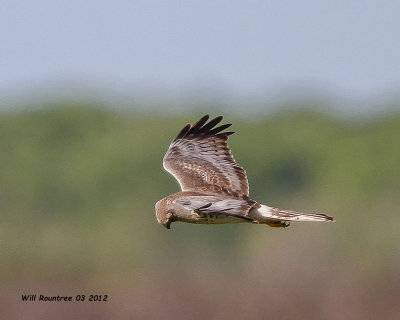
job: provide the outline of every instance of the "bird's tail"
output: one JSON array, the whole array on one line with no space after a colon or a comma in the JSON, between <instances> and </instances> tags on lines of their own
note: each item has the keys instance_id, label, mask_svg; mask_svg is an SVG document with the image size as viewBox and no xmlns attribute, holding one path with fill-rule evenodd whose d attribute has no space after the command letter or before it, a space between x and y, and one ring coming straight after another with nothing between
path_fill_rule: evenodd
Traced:
<instances>
[{"instance_id":1,"label":"bird's tail","mask_svg":"<svg viewBox=\"0 0 400 320\"><path fill-rule=\"evenodd\" d=\"M329 221L333 222L334 218L324 214L316 213L309 213L299 212L288 210L270 207L265 205L261 205L256 209L258 213L264 218L268 220L287 221L307 221L324 222Z\"/></svg>"}]
</instances>

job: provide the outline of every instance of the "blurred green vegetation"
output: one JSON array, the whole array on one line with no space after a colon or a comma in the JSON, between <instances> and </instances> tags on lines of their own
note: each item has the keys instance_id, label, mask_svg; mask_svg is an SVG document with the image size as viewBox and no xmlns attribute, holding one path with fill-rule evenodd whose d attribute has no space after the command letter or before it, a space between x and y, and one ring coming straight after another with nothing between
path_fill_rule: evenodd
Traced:
<instances>
[{"instance_id":1,"label":"blurred green vegetation","mask_svg":"<svg viewBox=\"0 0 400 320\"><path fill-rule=\"evenodd\" d=\"M0 281L22 286L74 281L89 287L122 290L136 286L149 289L173 286L175 276L182 280L181 286L191 286L194 280L199 295L210 291L221 294L215 283L223 279L226 286L234 291L239 289L227 283L230 278L239 279L245 293L251 295L251 289L263 282L269 289L256 289L267 294L270 290L286 295L288 290L313 297L311 283L323 283L317 290L353 295L355 288L368 293L362 303L376 298L374 293L387 290L399 298L400 235L399 231L400 147L400 113L392 113L360 123L330 114L311 110L288 110L270 115L232 116L226 111L225 119L237 133L230 138L229 144L236 159L247 170L252 198L269 205L313 212L324 212L335 217L335 224L295 224L284 230L252 225L202 226L175 223L169 231L156 222L153 205L161 198L177 191L179 186L162 168L162 158L171 140L186 123L195 121L203 114L189 112L178 116L152 112L118 111L91 106L66 104L51 108L0 112L0 165L1 257ZM294 271L303 281L304 288L291 276L283 278ZM267 279L281 277L281 282L272 283ZM375 289L378 284L385 283L384 290Z\"/></svg>"}]
</instances>

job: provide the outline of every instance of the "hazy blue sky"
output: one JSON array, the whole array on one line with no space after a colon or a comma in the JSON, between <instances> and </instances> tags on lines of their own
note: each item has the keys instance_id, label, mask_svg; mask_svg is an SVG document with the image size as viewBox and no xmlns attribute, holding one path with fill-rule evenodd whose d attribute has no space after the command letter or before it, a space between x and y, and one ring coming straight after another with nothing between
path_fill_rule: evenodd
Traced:
<instances>
[{"instance_id":1,"label":"hazy blue sky","mask_svg":"<svg viewBox=\"0 0 400 320\"><path fill-rule=\"evenodd\" d=\"M335 1L310 0L296 1L208 1L160 1L107 1L93 0L79 1L43 0L29 1L1 0L0 5L0 91L6 92L21 88L34 89L62 81L70 81L87 85L92 82L113 88L143 86L154 86L170 90L178 90L193 86L220 86L234 92L255 93L304 84L314 85L350 95L360 96L398 90L400 86L400 1L339 0Z\"/></svg>"}]
</instances>

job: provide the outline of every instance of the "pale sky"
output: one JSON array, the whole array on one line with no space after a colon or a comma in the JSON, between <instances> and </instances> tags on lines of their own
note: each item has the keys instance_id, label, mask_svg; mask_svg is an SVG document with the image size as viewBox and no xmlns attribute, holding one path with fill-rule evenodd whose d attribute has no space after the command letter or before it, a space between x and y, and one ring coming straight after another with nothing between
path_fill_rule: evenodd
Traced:
<instances>
[{"instance_id":1,"label":"pale sky","mask_svg":"<svg viewBox=\"0 0 400 320\"><path fill-rule=\"evenodd\" d=\"M292 1L222 1L214 0L190 1L162 0L155 1L45 0L27 1L1 0L0 5L0 93L47 87L60 81L72 82L90 87L90 83L103 85L111 89L150 86L171 90L181 90L193 86L209 86L218 85L230 91L249 94L304 84L332 90L344 95L365 96L400 90L400 1L342 0L332 1L314 0Z\"/></svg>"}]
</instances>

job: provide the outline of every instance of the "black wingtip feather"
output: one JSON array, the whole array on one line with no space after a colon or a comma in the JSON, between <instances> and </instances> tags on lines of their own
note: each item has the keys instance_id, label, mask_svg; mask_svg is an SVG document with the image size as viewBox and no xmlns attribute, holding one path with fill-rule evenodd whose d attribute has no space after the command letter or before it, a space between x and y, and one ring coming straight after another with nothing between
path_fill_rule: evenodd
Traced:
<instances>
[{"instance_id":1,"label":"black wingtip feather","mask_svg":"<svg viewBox=\"0 0 400 320\"><path fill-rule=\"evenodd\" d=\"M200 132L206 132L210 130L223 120L223 116L218 116L210 121L202 127L199 131Z\"/></svg>"},{"instance_id":2,"label":"black wingtip feather","mask_svg":"<svg viewBox=\"0 0 400 320\"><path fill-rule=\"evenodd\" d=\"M204 136L209 136L211 135L226 139L230 135L234 133L233 131L227 132L221 132L229 127L233 124L224 124L217 127L215 126L223 120L223 116L218 116L211 120L207 123L210 115L206 114L193 125L188 124L179 132L174 141L180 139L191 136L191 135L195 136L199 135Z\"/></svg>"},{"instance_id":3,"label":"black wingtip feather","mask_svg":"<svg viewBox=\"0 0 400 320\"><path fill-rule=\"evenodd\" d=\"M186 134L190 131L191 127L190 123L189 125L188 123L178 134L174 140L180 139L186 136Z\"/></svg>"},{"instance_id":4,"label":"black wingtip feather","mask_svg":"<svg viewBox=\"0 0 400 320\"><path fill-rule=\"evenodd\" d=\"M223 132L221 133L220 133L216 135L215 136L219 138L226 139L231 135L235 133L236 132Z\"/></svg>"},{"instance_id":5,"label":"black wingtip feather","mask_svg":"<svg viewBox=\"0 0 400 320\"><path fill-rule=\"evenodd\" d=\"M209 115L207 114L204 116L199 120L195 124L191 129L191 132L195 132L199 130L208 120L209 119Z\"/></svg>"},{"instance_id":6,"label":"black wingtip feather","mask_svg":"<svg viewBox=\"0 0 400 320\"><path fill-rule=\"evenodd\" d=\"M219 133L232 125L233 124L225 124L208 131L210 132L208 133L213 135Z\"/></svg>"}]
</instances>

